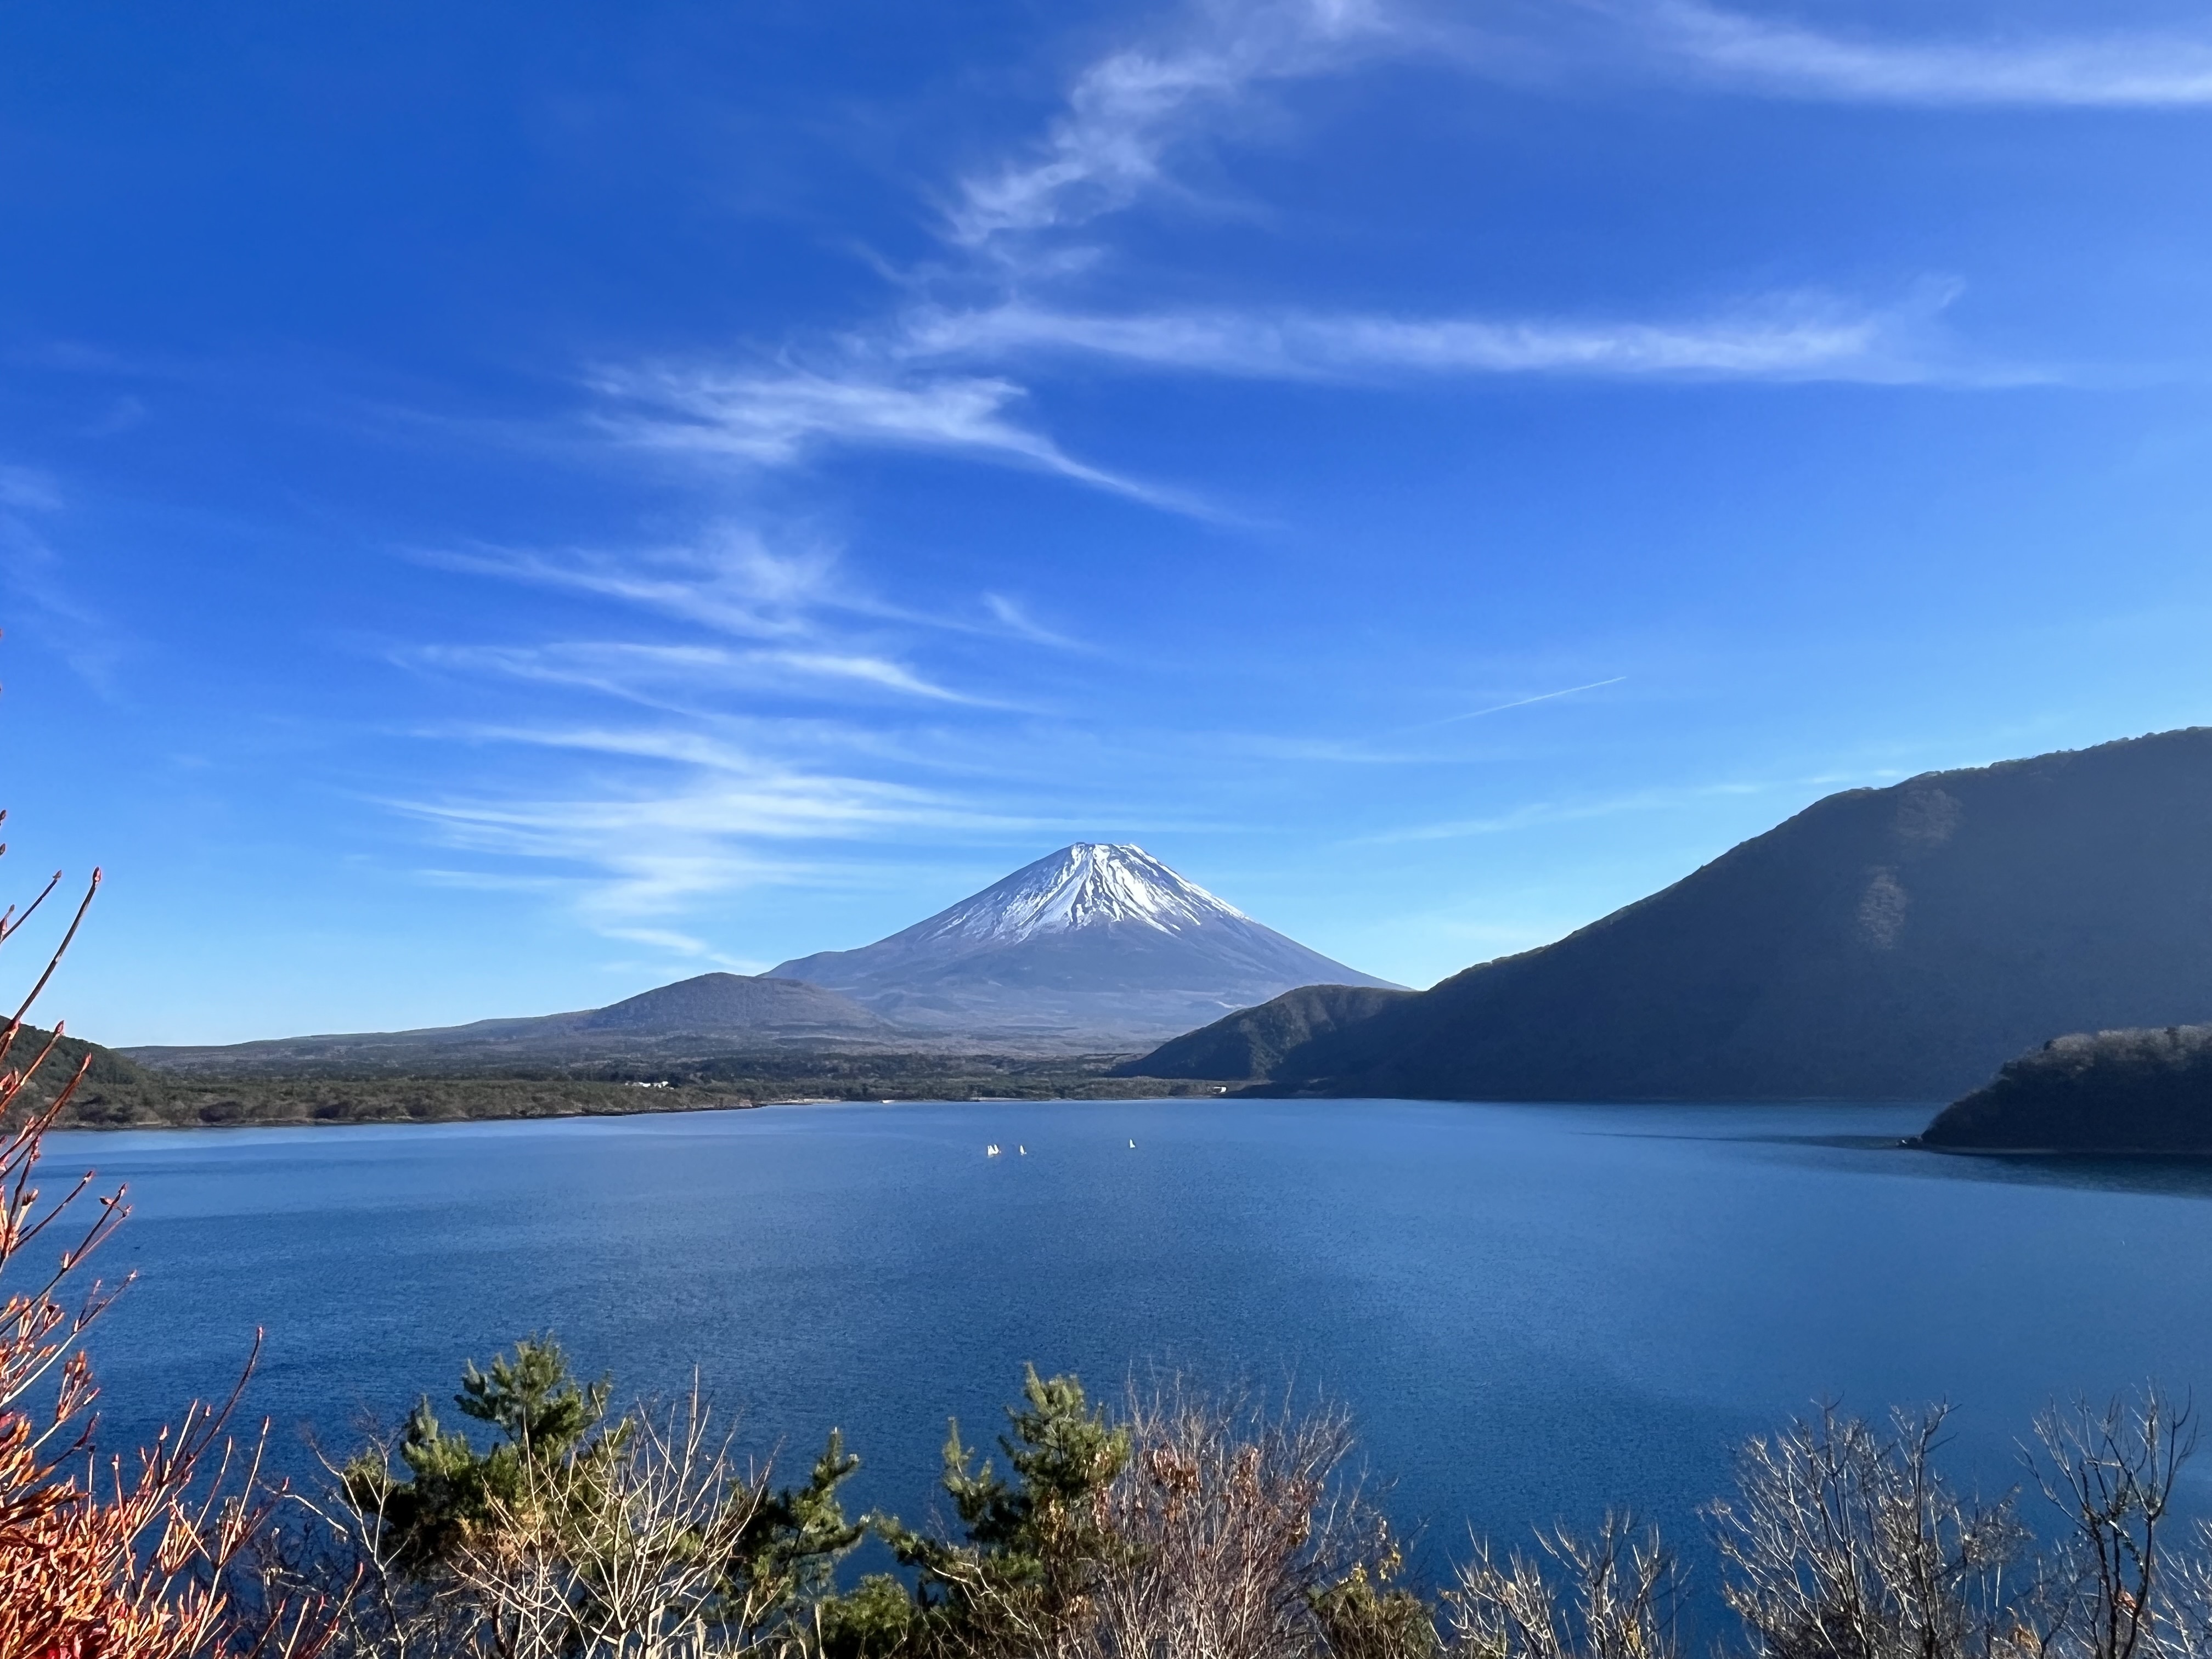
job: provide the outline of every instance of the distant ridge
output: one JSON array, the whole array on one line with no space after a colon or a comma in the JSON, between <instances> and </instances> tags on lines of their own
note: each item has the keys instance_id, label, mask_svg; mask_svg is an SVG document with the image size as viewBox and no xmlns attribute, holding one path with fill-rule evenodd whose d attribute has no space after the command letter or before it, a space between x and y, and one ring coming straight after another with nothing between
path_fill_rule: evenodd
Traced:
<instances>
[{"instance_id":1,"label":"distant ridge","mask_svg":"<svg viewBox=\"0 0 2212 1659\"><path fill-rule=\"evenodd\" d=\"M1473 967L1419 995L1389 1000L1274 1055L1261 1075L1274 1091L1508 1100L1951 1099L1984 1082L2002 1062L2063 1032L2186 1024L2212 1018L2212 729L2194 728L1829 796L1665 890L1545 948ZM1167 1069L1225 1052L1233 1037L1265 1055L1277 1012L1261 1008L1155 1052L1130 1069L1154 1076L1215 1075Z\"/></svg>"},{"instance_id":2,"label":"distant ridge","mask_svg":"<svg viewBox=\"0 0 2212 1659\"><path fill-rule=\"evenodd\" d=\"M299 1066L389 1070L568 1059L641 1044L650 1049L676 1039L704 1039L725 1047L881 1038L891 1031L884 1021L833 991L791 980L715 972L657 988L601 1008L532 1018L484 1020L462 1025L386 1032L323 1035L204 1047L137 1047L119 1051L136 1060L171 1071L215 1073L279 1070Z\"/></svg>"},{"instance_id":3,"label":"distant ridge","mask_svg":"<svg viewBox=\"0 0 2212 1659\"><path fill-rule=\"evenodd\" d=\"M986 1036L1051 1034L1112 1041L1154 1040L1303 985L1323 982L1387 988L1389 983L1346 967L1257 922L1133 845L1081 842L1060 849L917 924L861 949L820 953L781 963L772 973L832 988L906 1029Z\"/></svg>"},{"instance_id":4,"label":"distant ridge","mask_svg":"<svg viewBox=\"0 0 2212 1659\"><path fill-rule=\"evenodd\" d=\"M884 1023L844 997L792 978L714 972L659 987L598 1009L572 1015L546 1017L576 1032L620 1031L662 1036L746 1034L770 1031L781 1035L881 1033Z\"/></svg>"},{"instance_id":5,"label":"distant ridge","mask_svg":"<svg viewBox=\"0 0 2212 1659\"><path fill-rule=\"evenodd\" d=\"M869 947L802 957L758 976L713 972L646 991L599 1009L398 1031L325 1034L216 1046L148 1046L120 1051L164 1071L205 1074L481 1073L489 1067L669 1060L757 1049L1027 1053L1124 1052L1303 983L1323 980L1383 985L1267 928L1133 847L1079 842L1026 866L957 904Z\"/></svg>"}]
</instances>

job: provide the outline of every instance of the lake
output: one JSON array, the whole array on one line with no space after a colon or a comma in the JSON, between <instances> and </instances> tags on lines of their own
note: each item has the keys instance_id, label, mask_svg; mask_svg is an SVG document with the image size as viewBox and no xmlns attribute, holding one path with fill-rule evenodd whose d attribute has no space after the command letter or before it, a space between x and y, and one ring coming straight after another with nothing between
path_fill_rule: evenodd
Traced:
<instances>
[{"instance_id":1,"label":"lake","mask_svg":"<svg viewBox=\"0 0 2212 1659\"><path fill-rule=\"evenodd\" d=\"M447 1401L462 1362L545 1328L624 1393L680 1389L694 1369L759 1445L783 1439L794 1473L836 1423L866 1461L856 1501L926 1515L948 1414L974 1439L995 1431L1026 1360L1110 1394L1151 1365L1348 1404L1400 1526L1420 1533L1427 1562L1460 1553L1470 1525L1504 1540L1626 1502L1682 1534L1725 1478L1731 1444L1827 1395L1863 1413L1946 1398L1960 1405L1953 1467L1984 1487L2011 1484L2031 1415L2051 1395L2108 1392L2149 1376L2212 1395L2212 1173L2203 1166L1976 1160L1897 1150L1925 1107L1532 1107L1395 1102L1170 1102L795 1106L716 1114L475 1125L52 1136L47 1186L87 1165L129 1185L134 1213L102 1264L141 1275L94 1340L115 1444L191 1395L224 1389L259 1326L268 1332L249 1407L276 1419L283 1457L303 1466L301 1426L340 1449L363 1410L396 1419L420 1393Z\"/></svg>"}]
</instances>

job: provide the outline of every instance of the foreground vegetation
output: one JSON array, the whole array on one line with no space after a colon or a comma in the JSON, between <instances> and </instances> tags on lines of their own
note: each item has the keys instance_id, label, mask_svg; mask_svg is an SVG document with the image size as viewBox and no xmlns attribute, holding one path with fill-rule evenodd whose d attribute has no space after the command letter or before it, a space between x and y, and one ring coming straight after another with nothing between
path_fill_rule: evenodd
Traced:
<instances>
[{"instance_id":1,"label":"foreground vegetation","mask_svg":"<svg viewBox=\"0 0 2212 1659\"><path fill-rule=\"evenodd\" d=\"M580 1386L550 1344L532 1341L465 1377L456 1406L494 1434L482 1450L422 1403L400 1432L348 1462L275 1585L279 1602L319 1596L337 1611L332 1643L349 1654L526 1659L630 1653L821 1659L1679 1659L1682 1573L1659 1536L1613 1513L1583 1536L1558 1528L1503 1557L1481 1546L1433 1595L1408 1585L1389 1526L1348 1474L1352 1441L1341 1413L1271 1412L1167 1386L1104 1412L1071 1378L1029 1376L999 1444L1003 1470L950 1435L943 1457L951 1525L924 1531L887 1514L848 1518L839 1490L859 1464L836 1432L801 1481L778 1486L772 1470L739 1466L699 1398L610 1417L607 1383ZM1875 1425L1825 1412L1742 1448L1734 1492L1707 1507L1720 1598L1741 1623L1741 1650L1780 1659L2194 1659L2212 1650L2212 1534L2202 1528L2174 1547L2168 1505L2193 1441L2188 1413L2151 1395L2131 1407L2049 1412L2036 1425L2035 1488L2052 1541L2038 1548L2015 1497L1979 1504L1948 1486L1936 1466L1943 1411ZM872 1534L900 1568L840 1587L840 1562Z\"/></svg>"}]
</instances>

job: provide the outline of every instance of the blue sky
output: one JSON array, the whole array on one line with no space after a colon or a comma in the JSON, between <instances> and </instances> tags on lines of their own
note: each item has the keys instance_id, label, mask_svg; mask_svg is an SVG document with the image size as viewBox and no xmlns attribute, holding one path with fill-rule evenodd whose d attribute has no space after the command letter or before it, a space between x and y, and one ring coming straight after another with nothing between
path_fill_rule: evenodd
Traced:
<instances>
[{"instance_id":1,"label":"blue sky","mask_svg":"<svg viewBox=\"0 0 2212 1659\"><path fill-rule=\"evenodd\" d=\"M16 5L0 25L0 741L15 880L103 863L109 883L52 1012L109 1042L189 1041L453 1021L597 1004L685 974L866 943L1073 839L1133 840L1259 918L1358 967L1414 984L1559 934L1668 882L1832 789L2211 720L2212 25L2182 3L1549 0L898 5L864 0L279 7Z\"/></svg>"}]
</instances>

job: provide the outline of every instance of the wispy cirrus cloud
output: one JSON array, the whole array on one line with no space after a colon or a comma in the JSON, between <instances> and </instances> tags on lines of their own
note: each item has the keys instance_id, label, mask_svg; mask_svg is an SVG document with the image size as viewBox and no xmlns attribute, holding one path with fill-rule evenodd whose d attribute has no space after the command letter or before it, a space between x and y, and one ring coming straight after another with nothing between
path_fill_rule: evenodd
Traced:
<instances>
[{"instance_id":1,"label":"wispy cirrus cloud","mask_svg":"<svg viewBox=\"0 0 2212 1659\"><path fill-rule=\"evenodd\" d=\"M573 882L580 913L603 933L636 939L640 926L706 898L754 885L805 879L815 861L769 849L921 830L1000 830L1021 823L927 789L805 767L694 731L548 726L478 729L472 739L675 764L674 781L665 770L599 787L532 796L451 795L390 799L385 805L424 825L440 842L459 851L545 863Z\"/></svg>"},{"instance_id":2,"label":"wispy cirrus cloud","mask_svg":"<svg viewBox=\"0 0 2212 1659\"><path fill-rule=\"evenodd\" d=\"M757 530L719 522L684 543L616 550L582 548L549 550L479 546L421 552L416 556L441 566L540 586L567 589L659 611L720 633L760 638L787 638L811 632L816 613L850 605L850 586L836 580L835 550L817 545L790 553L772 549Z\"/></svg>"},{"instance_id":3,"label":"wispy cirrus cloud","mask_svg":"<svg viewBox=\"0 0 2212 1659\"><path fill-rule=\"evenodd\" d=\"M1036 623L1013 599L994 592L976 594L972 610L913 607L890 601L853 574L836 546L816 538L780 546L751 524L713 520L684 541L631 546L535 548L481 544L415 550L410 556L422 562L510 581L608 599L721 634L769 641L824 636L833 617L930 633L986 635L1079 648L1079 643Z\"/></svg>"},{"instance_id":4,"label":"wispy cirrus cloud","mask_svg":"<svg viewBox=\"0 0 2212 1659\"><path fill-rule=\"evenodd\" d=\"M1224 310L1119 314L1082 313L1018 301L974 311L921 312L910 320L909 349L921 356L1085 354L1164 371L1314 380L1370 380L1381 376L1571 375L1595 378L1703 378L1907 381L1952 374L1927 347L1933 320L1958 293L1956 284L1926 284L1902 304L1869 308L1824 294L1769 295L1682 320L1418 317Z\"/></svg>"},{"instance_id":5,"label":"wispy cirrus cloud","mask_svg":"<svg viewBox=\"0 0 2212 1659\"><path fill-rule=\"evenodd\" d=\"M921 617L881 599L819 541L787 552L750 527L719 523L689 541L629 550L477 548L422 557L494 580L574 593L592 601L597 626L625 610L648 625L640 635L427 644L404 648L394 659L424 672L566 690L565 716L438 723L415 734L484 752L472 786L443 796L388 802L448 850L540 868L588 925L605 935L680 953L665 919L752 885L801 884L821 877L822 860L792 855L795 846L992 832L1011 821L971 802L980 781L970 775L957 798L933 787L927 751L945 725L1004 719L1007 705L949 682L909 659L947 635L1060 645L1003 595L980 596L970 617Z\"/></svg>"},{"instance_id":6,"label":"wispy cirrus cloud","mask_svg":"<svg viewBox=\"0 0 2212 1659\"><path fill-rule=\"evenodd\" d=\"M665 369L605 381L627 392L629 408L607 422L629 441L662 449L736 455L766 465L794 459L809 446L896 447L951 451L1035 468L1171 510L1219 518L1218 510L1185 493L1081 462L1007 412L1028 395L1006 366L1055 356L1083 356L1158 373L1326 381L1514 376L1789 381L2027 383L2048 377L2032 368L1963 364L1942 344L1937 319L1960 291L1956 283L1928 282L1898 303L1873 307L1832 295L1802 292L1762 295L1679 319L1387 315L1224 308L1116 313L1060 307L1024 297L968 308L925 303L890 322L836 374ZM994 367L989 375L945 371L965 362Z\"/></svg>"},{"instance_id":7,"label":"wispy cirrus cloud","mask_svg":"<svg viewBox=\"0 0 2212 1659\"><path fill-rule=\"evenodd\" d=\"M1755 795L1784 787L1780 781L1767 782L1730 782L1675 788L1645 789L1595 800L1531 802L1492 815L1410 826L1354 838L1350 845L1384 845L1456 839L1506 833L1551 824L1606 817L1626 812L1676 810L1717 797Z\"/></svg>"},{"instance_id":8,"label":"wispy cirrus cloud","mask_svg":"<svg viewBox=\"0 0 2212 1659\"><path fill-rule=\"evenodd\" d=\"M879 781L803 773L764 762L740 768L725 765L720 781L698 781L687 789L501 801L461 797L399 803L405 810L443 826L459 844L534 853L627 859L629 849L673 838L726 844L738 837L798 841L842 836L885 825L966 822L975 815L918 791ZM538 744L606 750L611 745L595 734L529 733Z\"/></svg>"},{"instance_id":9,"label":"wispy cirrus cloud","mask_svg":"<svg viewBox=\"0 0 2212 1659\"><path fill-rule=\"evenodd\" d=\"M1287 3L1226 3L1201 8L1188 19L1177 39L1112 52L1077 76L1062 111L1040 142L1017 156L963 179L947 217L951 240L976 249L1012 234L1068 228L1127 207L1146 194L1176 188L1165 163L1170 150L1213 121L1233 116L1240 104L1269 83L1344 72L1399 41L1403 28L1397 15L1377 0L1288 0Z\"/></svg>"},{"instance_id":10,"label":"wispy cirrus cloud","mask_svg":"<svg viewBox=\"0 0 2212 1659\"><path fill-rule=\"evenodd\" d=\"M64 574L64 562L40 522L64 513L67 503L59 481L43 469L0 464L0 580L17 604L41 613L50 624L51 647L98 696L113 702L119 696L115 671L125 653L125 635L114 622L81 600Z\"/></svg>"},{"instance_id":11,"label":"wispy cirrus cloud","mask_svg":"<svg viewBox=\"0 0 2212 1659\"><path fill-rule=\"evenodd\" d=\"M1085 650L1082 643L1036 621L1018 600L1004 593L987 592L981 597L985 610L1001 629L1016 638L1065 650Z\"/></svg>"},{"instance_id":12,"label":"wispy cirrus cloud","mask_svg":"<svg viewBox=\"0 0 2212 1659\"><path fill-rule=\"evenodd\" d=\"M1399 40L1401 25L1382 0L1218 0L1195 7L1166 38L1110 52L1076 75L1061 113L1037 141L954 182L940 230L957 262L915 278L960 285L1038 280L1087 264L1089 255L1054 237L1178 187L1168 162L1172 149L1231 118L1265 85L1345 71ZM1199 496L1076 457L1019 411L1030 389L1004 374L930 372L895 319L850 331L807 366L697 362L606 368L591 378L603 429L626 444L768 468L789 466L827 448L898 448L930 451L1039 471L1170 511L1218 517Z\"/></svg>"},{"instance_id":13,"label":"wispy cirrus cloud","mask_svg":"<svg viewBox=\"0 0 2212 1659\"><path fill-rule=\"evenodd\" d=\"M0 508L17 508L45 513L59 512L64 504L58 483L50 475L40 469L0 464Z\"/></svg>"},{"instance_id":14,"label":"wispy cirrus cloud","mask_svg":"<svg viewBox=\"0 0 2212 1659\"><path fill-rule=\"evenodd\" d=\"M1422 314L1241 307L1098 307L1054 297L1097 286L1105 220L1158 199L1198 200L1182 180L1178 155L1237 127L1277 88L1415 57L1480 75L1495 69L1499 47L1421 0L1218 0L1195 5L1153 39L1108 52L1073 76L1061 111L1036 138L953 181L939 230L951 258L907 274L903 285L922 297L797 356L774 352L747 363L701 361L611 369L595 377L603 428L626 444L766 468L787 467L830 449L904 448L1031 469L1167 509L1219 516L1199 497L1073 453L1044 428L1023 365L1070 354L1153 371L1332 381L1395 375L2014 385L2060 378L2033 367L1977 362L1946 338L1938 321L1959 286L1933 280L1888 304L1812 291L1761 294L1688 316ZM1967 43L1846 37L1688 0L1593 0L1649 67L1789 94L1928 102L2175 105L2212 102L2212 39L2120 35Z\"/></svg>"},{"instance_id":15,"label":"wispy cirrus cloud","mask_svg":"<svg viewBox=\"0 0 2212 1659\"><path fill-rule=\"evenodd\" d=\"M602 427L623 442L660 451L731 459L763 466L789 465L821 447L856 447L944 451L1052 473L1075 482L1162 506L1188 505L1176 494L1079 460L1049 438L1007 413L1029 394L1022 386L997 376L915 374L897 362L852 355L833 372L671 365L602 373L595 387L612 401L599 417Z\"/></svg>"},{"instance_id":16,"label":"wispy cirrus cloud","mask_svg":"<svg viewBox=\"0 0 2212 1659\"><path fill-rule=\"evenodd\" d=\"M763 972L769 963L733 957L714 950L706 941L673 929L617 926L607 926L599 930L605 937L641 944L664 953L713 962L718 966L743 973Z\"/></svg>"},{"instance_id":17,"label":"wispy cirrus cloud","mask_svg":"<svg viewBox=\"0 0 2212 1659\"><path fill-rule=\"evenodd\" d=\"M848 648L734 650L711 645L665 644L628 641L564 641L530 646L429 646L406 653L415 661L447 670L498 674L507 678L584 688L635 701L665 706L670 693L741 689L806 690L810 685L832 695L862 688L930 702L984 706L989 702L937 684L894 659Z\"/></svg>"},{"instance_id":18,"label":"wispy cirrus cloud","mask_svg":"<svg viewBox=\"0 0 2212 1659\"><path fill-rule=\"evenodd\" d=\"M1665 53L1708 73L1775 93L1840 100L1951 106L2040 106L2069 107L2179 107L2212 104L2212 32L2002 36L1972 40L1843 35L1686 0L1662 0L1661 3L1626 14Z\"/></svg>"}]
</instances>

